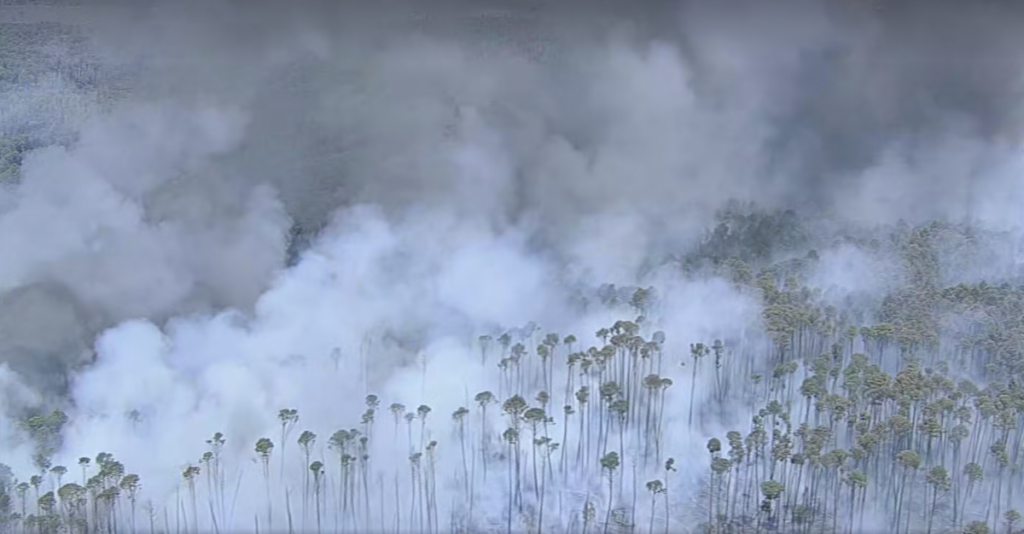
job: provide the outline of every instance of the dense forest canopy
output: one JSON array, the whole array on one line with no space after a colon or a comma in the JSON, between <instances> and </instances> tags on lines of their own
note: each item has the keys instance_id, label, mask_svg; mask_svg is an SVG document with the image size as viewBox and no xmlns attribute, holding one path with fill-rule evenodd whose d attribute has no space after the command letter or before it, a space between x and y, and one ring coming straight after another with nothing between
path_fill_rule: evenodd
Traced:
<instances>
[{"instance_id":1,"label":"dense forest canopy","mask_svg":"<svg viewBox=\"0 0 1024 534\"><path fill-rule=\"evenodd\" d=\"M1021 138L1024 15L1016 4L939 2L861 3L652 2L644 9L597 3L586 13L564 5L442 2L437 7L252 4L223 2L105 2L101 8L0 1L0 532L43 534L253 532L658 533L1024 533L1024 233Z\"/></svg>"}]
</instances>

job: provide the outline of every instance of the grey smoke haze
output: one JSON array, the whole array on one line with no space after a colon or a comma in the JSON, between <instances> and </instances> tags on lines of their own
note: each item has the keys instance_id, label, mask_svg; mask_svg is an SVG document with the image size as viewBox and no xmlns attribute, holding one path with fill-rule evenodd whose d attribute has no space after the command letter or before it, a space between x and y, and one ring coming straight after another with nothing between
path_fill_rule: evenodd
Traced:
<instances>
[{"instance_id":1,"label":"grey smoke haze","mask_svg":"<svg viewBox=\"0 0 1024 534\"><path fill-rule=\"evenodd\" d=\"M289 224L315 232L339 207L371 203L394 215L441 209L471 226L523 229L576 275L595 283L632 279L640 265L686 246L727 198L812 210L866 223L967 215L1001 227L1018 225L1020 204L1021 6L1005 3L883 2L843 5L799 1L771 7L756 2L607 4L433 3L427 8L392 1L373 7L348 3L110 2L89 8L48 8L80 23L94 55L132 70L132 87L112 112L73 122L81 139L67 150L45 149L26 159L21 185L2 194L0 300L8 310L26 298L36 303L40 322L80 307L90 318L60 332L90 332L133 316L160 319L177 312L251 306L283 261ZM69 351L42 349L29 328L7 329L5 354ZM31 85L8 99L36 112L42 88ZM72 89L60 110L63 121L88 107ZM88 346L88 338L72 333L66 346ZM24 120L25 113L7 113L5 121Z\"/></svg>"},{"instance_id":2,"label":"grey smoke haze","mask_svg":"<svg viewBox=\"0 0 1024 534\"><path fill-rule=\"evenodd\" d=\"M559 3L355 3L193 2L107 3L74 11L95 55L132 72L127 93L112 104L73 89L62 105L78 113L38 110L75 133L76 142L34 150L24 161L19 182L0 188L0 358L7 410L46 399L69 401L84 417L72 427L68 450L110 450L131 465L151 457L196 458L210 433L223 429L243 456L252 438L274 431L276 408L295 405L311 423L357 418L361 407L338 408L361 383L295 365L294 357L323 358L338 346L352 359L366 333L395 329L433 356L427 387L400 346L368 372L381 397L414 406L428 397L440 414L464 403L462 382L494 383L494 374L474 369L457 381L443 371L477 358L459 344L475 331L532 322L589 335L608 317L566 318L575 287L664 281L664 319L678 346L715 335L742 337L755 318L749 301L718 281L678 282L665 267L639 277L697 240L717 209L733 198L827 217L836 226L972 216L993 229L1020 226L1024 68L1024 4L1000 2L755 2ZM875 262L839 246L827 255L821 283L847 290L872 276ZM0 117L3 128L31 114L44 87L31 84L0 94L21 112ZM306 256L289 269L289 235L297 225L306 237L324 229ZM137 431L116 417L132 408L166 424ZM178 475L153 472L154 487L170 487ZM114 393L109 386L131 376L132 383ZM679 434L678 444L703 439Z\"/></svg>"},{"instance_id":3,"label":"grey smoke haze","mask_svg":"<svg viewBox=\"0 0 1024 534\"><path fill-rule=\"evenodd\" d=\"M993 174L981 164L1013 160L1021 114L1020 5L998 2L878 2L842 6L816 2L789 2L783 7L736 1L715 3L645 3L643 10L610 3L567 5L438 2L427 9L390 1L377 8L344 3L149 3L106 21L98 43L140 62L144 70L138 98L188 101L216 99L239 105L251 119L241 151L231 162L248 183L272 181L294 216L315 225L343 202L369 201L400 209L411 203L436 202L467 212L484 211L495 224L514 222L527 213L558 222L616 208L658 217L695 204L706 209L733 195L775 204L848 204L851 194L862 196L849 211L869 211L871 220L894 218L894 211L960 210L970 173ZM503 177L459 179L438 151L450 138L471 139L476 150L505 160ZM924 203L907 197L927 185L938 194ZM619 171L620 164L631 166L628 182Z\"/></svg>"}]
</instances>

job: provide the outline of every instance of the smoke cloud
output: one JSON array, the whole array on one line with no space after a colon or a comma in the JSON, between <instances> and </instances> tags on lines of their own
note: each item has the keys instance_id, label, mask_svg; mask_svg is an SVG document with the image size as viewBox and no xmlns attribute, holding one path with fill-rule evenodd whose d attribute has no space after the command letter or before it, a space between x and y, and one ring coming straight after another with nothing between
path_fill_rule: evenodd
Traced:
<instances>
[{"instance_id":1,"label":"smoke cloud","mask_svg":"<svg viewBox=\"0 0 1024 534\"><path fill-rule=\"evenodd\" d=\"M0 9L0 17L66 18L87 40L90 57L118 74L81 89L60 78L61 103L41 106L55 86L22 81L3 88L2 133L29 132L36 140L0 193L0 404L11 419L39 407L62 407L70 416L57 464L74 465L78 456L107 450L142 477L150 499L173 502L182 463L196 462L217 430L228 436L226 455L236 461L228 481L244 476L237 507L219 528L249 528L263 505L259 469L248 465L256 438L279 436L278 408L296 408L303 428L322 429L316 456L325 455L329 429L357 426L366 393L413 408L426 403L439 421L503 381L495 356L482 366L476 337L537 323L546 332L576 335L584 348L598 343L594 333L622 316L599 305L601 284L658 287L658 306L645 329L666 331L674 381L665 405L686 406L695 387L700 432L687 431L685 409L668 410L666 441L683 454L702 454L706 439L750 418L745 406L721 406L702 377L681 366L691 342L721 339L765 347L757 300L722 278L684 275L674 261L698 244L720 210L736 201L787 210L851 232L900 221L972 219L988 230L1017 232L1024 195L1020 121L1024 107L1024 6L1001 2L792 2L783 6L752 2L549 5L543 2L402 4L292 3L217 1ZM814 278L838 304L858 292L876 296L896 281L876 276L896 260L842 244L814 243L823 255ZM406 458L405 431L380 410L373 458ZM461 465L451 445L439 462L443 510ZM30 469L30 448L11 422L0 433L21 457L11 465ZM479 512L500 518L502 487L480 489ZM698 487L704 464L680 467L684 486ZM552 407L559 408L564 369L557 370ZM581 477L581 488L601 492L600 476ZM57 126L30 129L29 119Z\"/></svg>"}]
</instances>

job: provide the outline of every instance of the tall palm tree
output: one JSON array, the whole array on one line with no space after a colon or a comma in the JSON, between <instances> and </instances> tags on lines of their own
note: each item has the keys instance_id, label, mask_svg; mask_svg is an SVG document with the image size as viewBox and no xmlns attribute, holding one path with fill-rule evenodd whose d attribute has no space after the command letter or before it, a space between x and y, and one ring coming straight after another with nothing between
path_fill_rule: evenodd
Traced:
<instances>
[{"instance_id":1,"label":"tall palm tree","mask_svg":"<svg viewBox=\"0 0 1024 534\"><path fill-rule=\"evenodd\" d=\"M656 513L657 496L665 491L664 485L661 480L651 480L646 483L646 488L652 494L651 508L649 522L649 534L654 534L654 528Z\"/></svg>"},{"instance_id":2,"label":"tall palm tree","mask_svg":"<svg viewBox=\"0 0 1024 534\"><path fill-rule=\"evenodd\" d=\"M310 461L312 450L317 438L316 434L308 430L304 430L296 440L303 454L304 461L303 465L307 466L303 473L303 526L308 513L308 504L310 485L309 476L310 472L316 473L316 471L307 467L312 465Z\"/></svg>"},{"instance_id":3,"label":"tall palm tree","mask_svg":"<svg viewBox=\"0 0 1024 534\"><path fill-rule=\"evenodd\" d=\"M515 494L516 502L521 512L522 509L522 496L520 480L521 467L520 450L518 438L519 438L522 417L528 406L525 400L520 395L514 395L505 401L502 405L503 411L509 416L510 426L514 430L515 446L511 451L514 455L515 475ZM509 444L514 444L510 440Z\"/></svg>"},{"instance_id":4,"label":"tall palm tree","mask_svg":"<svg viewBox=\"0 0 1024 534\"><path fill-rule=\"evenodd\" d=\"M315 461L308 466L313 475L313 491L315 502L315 508L317 528L317 533L322 534L321 513L321 497L323 473L324 464L319 461Z\"/></svg>"},{"instance_id":5,"label":"tall palm tree","mask_svg":"<svg viewBox=\"0 0 1024 534\"><path fill-rule=\"evenodd\" d=\"M620 464L620 459L617 452L613 451L605 454L601 459L600 463L603 470L605 471L609 481L609 489L608 504L605 524L604 533L607 534L611 521L612 512L615 500L614 489L614 475L616 470Z\"/></svg>"},{"instance_id":6,"label":"tall palm tree","mask_svg":"<svg viewBox=\"0 0 1024 534\"><path fill-rule=\"evenodd\" d=\"M421 423L420 444L420 448L424 447L426 443L426 421L427 417L432 410L429 406L425 405L420 405L417 409L416 415L420 419Z\"/></svg>"},{"instance_id":7,"label":"tall palm tree","mask_svg":"<svg viewBox=\"0 0 1024 534\"><path fill-rule=\"evenodd\" d=\"M493 393L489 391L483 391L476 394L474 399L480 408L481 412L481 445L484 482L487 478L487 470L489 454L488 446L489 440L489 427L487 423L487 407L496 401Z\"/></svg>"},{"instance_id":8,"label":"tall palm tree","mask_svg":"<svg viewBox=\"0 0 1024 534\"><path fill-rule=\"evenodd\" d=\"M188 465L183 472L183 479L185 480L188 490L192 509L193 529L193 533L198 533L198 512L196 500L196 494L195 479L200 475L200 469L198 466Z\"/></svg>"},{"instance_id":9,"label":"tall palm tree","mask_svg":"<svg viewBox=\"0 0 1024 534\"><path fill-rule=\"evenodd\" d=\"M512 516L515 506L515 500L518 495L518 486L519 482L518 467L518 460L515 464L517 473L513 474L512 469L513 463L509 462L509 468L508 485L509 483L508 496L507 534L511 534L512 522ZM509 452L509 456L513 457L512 448L519 449L519 431L513 427L509 427L503 432L502 437L504 441L508 444ZM514 456L518 459L518 453Z\"/></svg>"},{"instance_id":10,"label":"tall palm tree","mask_svg":"<svg viewBox=\"0 0 1024 534\"><path fill-rule=\"evenodd\" d=\"M78 465L80 466L82 473L82 486L86 485L88 477L87 474L89 466L91 462L91 458L87 457L80 457L78 460Z\"/></svg>"},{"instance_id":11,"label":"tall palm tree","mask_svg":"<svg viewBox=\"0 0 1024 534\"><path fill-rule=\"evenodd\" d=\"M273 530L272 502L271 495L270 467L270 460L274 445L272 441L268 438L261 438L256 441L255 451L262 465L265 484L267 507L267 528Z\"/></svg>"},{"instance_id":12,"label":"tall palm tree","mask_svg":"<svg viewBox=\"0 0 1024 534\"><path fill-rule=\"evenodd\" d=\"M130 522L132 531L136 531L137 527L136 522L136 506L139 490L141 489L140 478L137 474L128 474L121 479L119 486L127 495L130 506ZM193 513L195 514L195 509Z\"/></svg>"},{"instance_id":13,"label":"tall palm tree","mask_svg":"<svg viewBox=\"0 0 1024 534\"><path fill-rule=\"evenodd\" d=\"M279 410L278 417L281 424L281 442L282 450L280 455L281 459L280 466L282 482L285 475L285 449L289 433L297 423L299 419L298 411L294 409L285 408Z\"/></svg>"},{"instance_id":14,"label":"tall palm tree","mask_svg":"<svg viewBox=\"0 0 1024 534\"><path fill-rule=\"evenodd\" d=\"M927 515L927 534L931 534L934 518L936 514L939 497L950 489L950 482L948 474L945 468L942 465L933 467L927 474L926 479L927 483L932 487L932 500L930 512Z\"/></svg>"},{"instance_id":15,"label":"tall palm tree","mask_svg":"<svg viewBox=\"0 0 1024 534\"><path fill-rule=\"evenodd\" d=\"M338 500L338 507L335 514L341 514L347 521L349 514L351 465L353 457L350 453L350 445L354 438L353 433L345 429L340 429L331 435L329 439L328 447L335 452L338 458L338 464L339 468L338 475L336 497Z\"/></svg>"},{"instance_id":16,"label":"tall palm tree","mask_svg":"<svg viewBox=\"0 0 1024 534\"><path fill-rule=\"evenodd\" d=\"M692 376L690 402L688 421L688 426L692 427L694 400L694 395L697 385L696 380L699 360L706 356L711 351L702 343L696 343L690 345L690 354L693 360Z\"/></svg>"},{"instance_id":17,"label":"tall palm tree","mask_svg":"<svg viewBox=\"0 0 1024 534\"><path fill-rule=\"evenodd\" d=\"M463 484L467 497L472 498L469 485L470 481L466 451L465 438L465 421L466 417L469 413L468 409L464 407L460 407L452 413L452 420L458 425L458 433L461 451L463 472Z\"/></svg>"},{"instance_id":18,"label":"tall palm tree","mask_svg":"<svg viewBox=\"0 0 1024 534\"><path fill-rule=\"evenodd\" d=\"M401 421L405 414L406 409L404 405L400 403L394 403L389 406L389 411L393 414L395 422L395 431L394 438L397 439L398 435L399 428Z\"/></svg>"},{"instance_id":19,"label":"tall palm tree","mask_svg":"<svg viewBox=\"0 0 1024 534\"><path fill-rule=\"evenodd\" d=\"M903 450L897 456L897 461L903 469L901 487L898 496L897 512L895 520L897 528L900 516L900 510L904 507L905 497L907 491L906 482L907 474L911 472L910 492L911 502L912 500L914 481L916 475L916 471L920 468L921 462L920 456L914 451L910 450ZM909 505L908 507L906 527L909 533L910 518Z\"/></svg>"},{"instance_id":20,"label":"tall palm tree","mask_svg":"<svg viewBox=\"0 0 1024 534\"><path fill-rule=\"evenodd\" d=\"M219 515L223 518L227 517L224 474L223 465L223 452L226 441L224 434L218 431L213 434L210 439L206 440L206 444L210 447L209 451L212 457L211 465L208 466L208 474L213 482L211 492L216 496L219 507Z\"/></svg>"}]
</instances>

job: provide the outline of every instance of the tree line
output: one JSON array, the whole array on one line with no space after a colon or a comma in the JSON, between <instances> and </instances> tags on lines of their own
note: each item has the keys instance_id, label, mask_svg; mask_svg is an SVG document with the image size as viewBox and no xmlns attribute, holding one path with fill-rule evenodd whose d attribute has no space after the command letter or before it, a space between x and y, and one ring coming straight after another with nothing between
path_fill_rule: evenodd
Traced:
<instances>
[{"instance_id":1,"label":"tree line","mask_svg":"<svg viewBox=\"0 0 1024 534\"><path fill-rule=\"evenodd\" d=\"M1020 532L1021 451L1024 434L1024 352L1024 289L1013 280L947 284L951 242L965 244L960 254L975 254L980 241L970 228L938 223L892 229L886 244L863 242L863 247L888 247L899 261L902 282L874 300L836 305L808 277L820 258L814 250L775 261L727 255L688 269L710 270L761 303L761 330L674 345L657 325L661 301L656 287L604 288L598 299L624 317L588 335L560 335L533 324L473 339L479 366L494 371L498 379L449 414L437 414L429 404L409 406L366 393L361 418L334 430L306 428L297 409L280 408L278 431L255 440L250 449L259 467L264 506L243 524L235 516L239 483L223 449L230 435L212 432L205 454L182 469L180 490L168 501L161 495L144 496L143 481L109 453L79 459L77 466L51 465L67 418L60 410L24 419L23 426L35 445L36 471L23 481L7 468L0 471L0 528L9 532L81 533L147 530L175 534L246 527L254 531L379 532L542 532L666 534L677 531L742 534L767 532L848 534L881 531L900 533ZM749 414L747 423L716 436L706 436L706 450L681 449L671 436L698 435L724 412ZM714 239L742 242L728 226L718 228L704 246L714 248ZM785 224L747 224L740 229L801 228L784 214ZM375 457L399 443L400 456Z\"/></svg>"}]
</instances>

